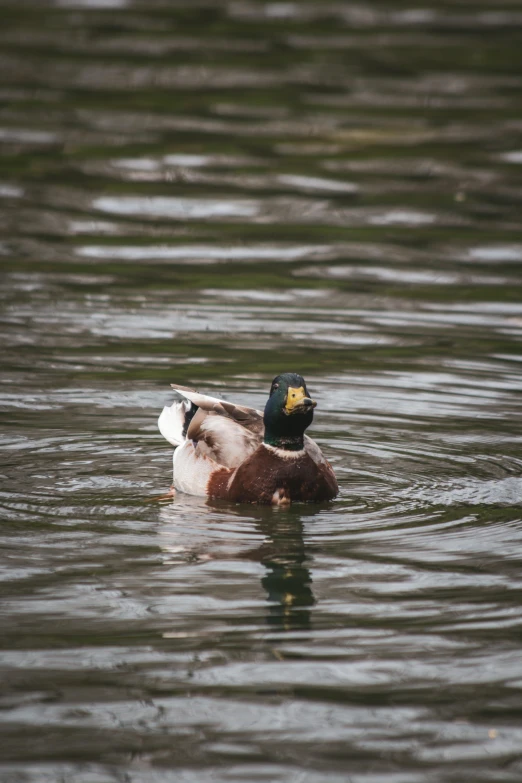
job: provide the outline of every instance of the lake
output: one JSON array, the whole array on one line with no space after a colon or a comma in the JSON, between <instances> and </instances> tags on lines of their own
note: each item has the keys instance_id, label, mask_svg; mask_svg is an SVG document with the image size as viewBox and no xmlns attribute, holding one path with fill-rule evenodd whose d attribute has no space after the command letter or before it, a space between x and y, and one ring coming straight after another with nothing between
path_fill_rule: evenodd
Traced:
<instances>
[{"instance_id":1,"label":"lake","mask_svg":"<svg viewBox=\"0 0 522 783\"><path fill-rule=\"evenodd\" d=\"M522 778L522 113L522 5L509 0L420 4L239 0L0 0L0 233L2 365L0 374L1 620L0 780L4 783L458 783L518 783ZM274 375L287 371L302 373L318 405L310 432L333 465L342 491L330 505L277 508L212 503L182 494L162 500L172 481L172 448L157 431L157 415L171 399L171 382L262 409Z\"/></svg>"}]
</instances>

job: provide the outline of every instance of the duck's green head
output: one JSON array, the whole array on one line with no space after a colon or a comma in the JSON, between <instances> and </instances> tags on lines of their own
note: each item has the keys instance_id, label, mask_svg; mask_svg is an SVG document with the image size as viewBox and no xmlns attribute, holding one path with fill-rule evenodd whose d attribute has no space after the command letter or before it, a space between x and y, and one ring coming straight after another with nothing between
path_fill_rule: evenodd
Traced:
<instances>
[{"instance_id":1,"label":"duck's green head","mask_svg":"<svg viewBox=\"0 0 522 783\"><path fill-rule=\"evenodd\" d=\"M265 432L264 443L288 450L299 450L303 448L303 436L306 429L313 421L313 411L317 403L310 398L304 379L300 375L292 373L284 373L275 377L271 385L270 396L265 407L264 416Z\"/></svg>"}]
</instances>

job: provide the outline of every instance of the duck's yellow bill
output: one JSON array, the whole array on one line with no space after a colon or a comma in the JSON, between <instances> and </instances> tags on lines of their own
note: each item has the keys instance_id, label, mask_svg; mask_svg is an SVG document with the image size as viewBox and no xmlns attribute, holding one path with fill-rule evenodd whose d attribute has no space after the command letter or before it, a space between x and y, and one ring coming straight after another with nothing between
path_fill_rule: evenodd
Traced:
<instances>
[{"instance_id":1,"label":"duck's yellow bill","mask_svg":"<svg viewBox=\"0 0 522 783\"><path fill-rule=\"evenodd\" d=\"M306 394L304 387L295 388L293 387L289 387L285 407L285 412L290 413L297 409L307 408L311 409L316 407L317 403L309 398Z\"/></svg>"}]
</instances>

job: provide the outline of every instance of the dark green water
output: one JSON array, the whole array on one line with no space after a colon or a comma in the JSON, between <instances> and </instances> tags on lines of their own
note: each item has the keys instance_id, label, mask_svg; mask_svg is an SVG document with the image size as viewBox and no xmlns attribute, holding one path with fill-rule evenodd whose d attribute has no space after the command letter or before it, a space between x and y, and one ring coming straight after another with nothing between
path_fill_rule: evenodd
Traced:
<instances>
[{"instance_id":1,"label":"dark green water","mask_svg":"<svg viewBox=\"0 0 522 783\"><path fill-rule=\"evenodd\" d=\"M0 780L4 783L323 783L518 783L522 778L522 285L522 4L515 2L364 3L318 2L72 0L1 2L0 13L1 516ZM171 450L155 426L173 381L262 408L273 375L286 370L302 373L319 404L312 433L336 468L342 494L330 507L283 510L217 505L179 494L173 502L155 501L171 484Z\"/></svg>"}]
</instances>

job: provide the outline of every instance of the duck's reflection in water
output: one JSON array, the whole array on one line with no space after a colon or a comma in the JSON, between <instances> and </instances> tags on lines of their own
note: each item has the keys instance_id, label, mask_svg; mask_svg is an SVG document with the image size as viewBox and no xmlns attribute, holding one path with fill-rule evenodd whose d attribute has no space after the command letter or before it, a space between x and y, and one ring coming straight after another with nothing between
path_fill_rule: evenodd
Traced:
<instances>
[{"instance_id":1,"label":"duck's reflection in water","mask_svg":"<svg viewBox=\"0 0 522 783\"><path fill-rule=\"evenodd\" d=\"M311 623L311 608L315 602L311 587L312 579L308 564L310 557L306 554L303 532L303 524L301 514L289 509L275 514L257 523L266 538L266 544L259 548L259 561L266 567L266 573L261 582L267 594L268 600L267 622L272 626L288 630L309 628Z\"/></svg>"},{"instance_id":2,"label":"duck's reflection in water","mask_svg":"<svg viewBox=\"0 0 522 783\"><path fill-rule=\"evenodd\" d=\"M162 545L166 564L191 561L198 562L213 560L242 560L261 563L266 569L261 582L267 597L266 621L273 630L308 629L311 625L311 609L316 601L312 592L311 557L305 546L304 521L314 515L314 509L304 506L285 508L235 506L222 502L216 503L181 494L160 509Z\"/></svg>"}]
</instances>

